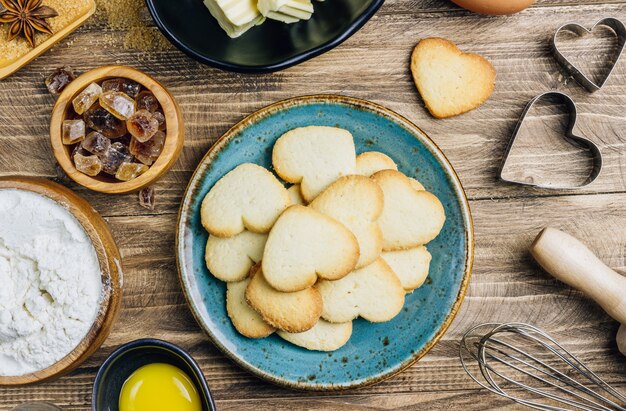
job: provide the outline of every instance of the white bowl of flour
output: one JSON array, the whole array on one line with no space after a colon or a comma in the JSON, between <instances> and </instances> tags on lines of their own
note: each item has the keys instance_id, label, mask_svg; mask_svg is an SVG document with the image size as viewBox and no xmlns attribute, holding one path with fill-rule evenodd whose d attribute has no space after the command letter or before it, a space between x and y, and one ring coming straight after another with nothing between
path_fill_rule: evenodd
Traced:
<instances>
[{"instance_id":1,"label":"white bowl of flour","mask_svg":"<svg viewBox=\"0 0 626 411\"><path fill-rule=\"evenodd\" d=\"M120 296L114 296L111 274L112 268L121 290L121 272L119 268L119 254L115 246L112 254L105 246L109 239L102 240L97 234L106 226L99 215L79 197L58 185L46 181L26 179L22 188L10 188L16 185L0 179L0 384L29 383L61 374L78 365L102 343L110 327L105 320L108 314L115 315Z\"/></svg>"}]
</instances>

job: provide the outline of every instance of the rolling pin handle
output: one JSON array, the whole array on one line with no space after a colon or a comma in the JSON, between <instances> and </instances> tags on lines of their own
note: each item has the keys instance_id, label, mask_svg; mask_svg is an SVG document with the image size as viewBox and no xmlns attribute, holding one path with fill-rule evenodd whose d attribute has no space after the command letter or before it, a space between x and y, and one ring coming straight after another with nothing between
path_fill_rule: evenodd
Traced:
<instances>
[{"instance_id":1,"label":"rolling pin handle","mask_svg":"<svg viewBox=\"0 0 626 411\"><path fill-rule=\"evenodd\" d=\"M602 261L581 242L567 233L553 228L548 227L540 232L530 248L531 254L540 265L549 273L563 282L585 293L600 305L607 313L621 324L626 324L626 278L605 265Z\"/></svg>"}]
</instances>

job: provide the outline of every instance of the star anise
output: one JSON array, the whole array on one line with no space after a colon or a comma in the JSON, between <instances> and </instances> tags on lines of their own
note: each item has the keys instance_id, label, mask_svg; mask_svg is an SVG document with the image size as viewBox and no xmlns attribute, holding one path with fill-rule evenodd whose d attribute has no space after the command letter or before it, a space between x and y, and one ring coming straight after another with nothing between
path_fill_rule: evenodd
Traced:
<instances>
[{"instance_id":1,"label":"star anise","mask_svg":"<svg viewBox=\"0 0 626 411\"><path fill-rule=\"evenodd\" d=\"M26 39L33 48L35 45L34 39L36 32L40 32L52 34L52 29L45 20L59 15L53 8L42 5L43 0L0 0L0 23L10 24L8 39L10 41L20 35Z\"/></svg>"}]
</instances>

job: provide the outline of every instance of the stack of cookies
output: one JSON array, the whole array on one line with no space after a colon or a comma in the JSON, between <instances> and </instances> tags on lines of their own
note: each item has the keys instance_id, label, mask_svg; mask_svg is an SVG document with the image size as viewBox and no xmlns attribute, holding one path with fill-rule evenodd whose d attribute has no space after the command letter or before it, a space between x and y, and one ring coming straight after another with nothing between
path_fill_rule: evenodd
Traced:
<instances>
[{"instance_id":1,"label":"stack of cookies","mask_svg":"<svg viewBox=\"0 0 626 411\"><path fill-rule=\"evenodd\" d=\"M344 345L352 334L352 320L361 317L370 322L388 322L402 310L406 294L421 286L428 275L431 256L425 246L439 234L445 222L444 208L436 196L426 191L420 182L399 172L394 161L383 153L368 151L357 156L352 135L346 130L331 127L311 126L291 130L279 138L274 147L272 161L275 172L283 181L263 167L248 163L240 165L222 177L204 198L201 210L202 224L209 233L206 249L206 262L209 270L217 278L227 283L227 312L237 331L248 338L264 338L275 332L283 339L310 350L333 351ZM287 189L284 182L293 184Z\"/></svg>"}]
</instances>

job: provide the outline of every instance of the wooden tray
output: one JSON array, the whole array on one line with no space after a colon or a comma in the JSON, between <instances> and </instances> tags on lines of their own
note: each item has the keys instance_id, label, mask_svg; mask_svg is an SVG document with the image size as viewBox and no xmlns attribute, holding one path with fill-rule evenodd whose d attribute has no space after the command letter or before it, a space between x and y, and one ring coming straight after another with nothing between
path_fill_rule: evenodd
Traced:
<instances>
[{"instance_id":1,"label":"wooden tray","mask_svg":"<svg viewBox=\"0 0 626 411\"><path fill-rule=\"evenodd\" d=\"M90 0L90 6L83 15L79 16L72 22L62 29L56 32L45 41L31 50L30 52L13 61L4 64L0 64L0 80L4 79L26 65L33 60L48 50L78 28L91 16L96 12L96 5L95 0Z\"/></svg>"}]
</instances>

